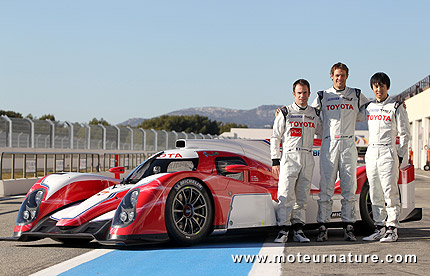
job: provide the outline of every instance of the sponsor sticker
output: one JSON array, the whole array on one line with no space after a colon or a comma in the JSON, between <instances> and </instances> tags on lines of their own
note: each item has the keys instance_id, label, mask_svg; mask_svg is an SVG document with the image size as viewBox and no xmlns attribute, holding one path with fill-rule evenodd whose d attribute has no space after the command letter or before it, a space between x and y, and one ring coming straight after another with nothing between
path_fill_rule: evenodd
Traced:
<instances>
[{"instance_id":1,"label":"sponsor sticker","mask_svg":"<svg viewBox=\"0 0 430 276\"><path fill-rule=\"evenodd\" d=\"M353 105L349 104L335 104L331 105L327 105L327 110L337 110L341 109L354 110Z\"/></svg>"},{"instance_id":2,"label":"sponsor sticker","mask_svg":"<svg viewBox=\"0 0 430 276\"><path fill-rule=\"evenodd\" d=\"M165 153L163 154L158 157L159 159L164 158L183 158L181 154L179 153Z\"/></svg>"},{"instance_id":3,"label":"sponsor sticker","mask_svg":"<svg viewBox=\"0 0 430 276\"><path fill-rule=\"evenodd\" d=\"M56 160L56 171L59 172L64 171L64 160L60 159L61 160Z\"/></svg>"},{"instance_id":4,"label":"sponsor sticker","mask_svg":"<svg viewBox=\"0 0 430 276\"><path fill-rule=\"evenodd\" d=\"M291 128L290 131L290 136L295 137L302 137L302 129L300 128Z\"/></svg>"},{"instance_id":5,"label":"sponsor sticker","mask_svg":"<svg viewBox=\"0 0 430 276\"><path fill-rule=\"evenodd\" d=\"M341 218L341 211L337 211L339 212L332 212L331 214L331 218Z\"/></svg>"},{"instance_id":6,"label":"sponsor sticker","mask_svg":"<svg viewBox=\"0 0 430 276\"><path fill-rule=\"evenodd\" d=\"M384 121L391 121L391 117L386 115L368 115L368 119L369 121L373 120Z\"/></svg>"},{"instance_id":7,"label":"sponsor sticker","mask_svg":"<svg viewBox=\"0 0 430 276\"><path fill-rule=\"evenodd\" d=\"M35 173L36 171L36 160L26 160L26 172L29 173Z\"/></svg>"},{"instance_id":8,"label":"sponsor sticker","mask_svg":"<svg viewBox=\"0 0 430 276\"><path fill-rule=\"evenodd\" d=\"M220 154L217 152L215 152L211 154L212 153L208 153L205 151L204 150L203 155L205 155L207 157L218 155Z\"/></svg>"},{"instance_id":9,"label":"sponsor sticker","mask_svg":"<svg viewBox=\"0 0 430 276\"><path fill-rule=\"evenodd\" d=\"M203 189L203 186L198 182L194 180L190 179L184 179L175 184L175 186L173 188L177 191L178 191L184 186L191 184L197 186L198 189L201 190Z\"/></svg>"},{"instance_id":10,"label":"sponsor sticker","mask_svg":"<svg viewBox=\"0 0 430 276\"><path fill-rule=\"evenodd\" d=\"M79 166L80 170L86 169L87 167L87 160L85 159L80 159L80 163Z\"/></svg>"},{"instance_id":11,"label":"sponsor sticker","mask_svg":"<svg viewBox=\"0 0 430 276\"><path fill-rule=\"evenodd\" d=\"M290 122L291 127L306 127L315 128L315 126L314 122L305 122L294 121Z\"/></svg>"}]
</instances>

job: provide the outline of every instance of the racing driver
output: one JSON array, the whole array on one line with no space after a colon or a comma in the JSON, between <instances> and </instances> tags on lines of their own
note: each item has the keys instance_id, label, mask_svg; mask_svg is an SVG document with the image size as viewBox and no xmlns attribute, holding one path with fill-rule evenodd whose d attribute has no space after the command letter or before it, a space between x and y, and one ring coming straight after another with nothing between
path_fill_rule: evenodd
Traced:
<instances>
[{"instance_id":1,"label":"racing driver","mask_svg":"<svg viewBox=\"0 0 430 276\"><path fill-rule=\"evenodd\" d=\"M278 199L277 222L282 228L274 242L286 243L288 239L288 235L292 223L293 233L293 240L301 242L311 242L305 235L302 229L305 223L306 202L307 202L314 166L314 161L312 151L315 131L319 132L321 125L319 115L319 111L308 105L308 100L310 93L310 87L309 82L303 79L299 79L293 83L293 95L295 99L294 103L286 107L282 107L275 119L270 143L272 163L272 173L275 179L279 178L278 185ZM283 149L281 154L280 146L282 140L283 144Z\"/></svg>"},{"instance_id":2,"label":"racing driver","mask_svg":"<svg viewBox=\"0 0 430 276\"><path fill-rule=\"evenodd\" d=\"M361 112L367 116L369 131L369 145L365 156L366 166L366 171L369 183L370 190L370 196L372 204L373 218L375 222L375 232L369 236L362 239L366 241L394 242L398 240L397 228L399 224L400 201L398 185L397 185L399 169L403 159L406 154L409 140L409 122L407 113L402 103L394 100L387 94L390 87L390 79L385 73L379 72L373 75L370 80L370 85L375 95L376 99L370 102L363 107ZM396 147L396 137L399 136L399 147L397 151Z\"/></svg>"},{"instance_id":3,"label":"racing driver","mask_svg":"<svg viewBox=\"0 0 430 276\"><path fill-rule=\"evenodd\" d=\"M326 90L317 92L317 97L311 105L321 111L321 117L323 128L322 143L320 153L320 173L321 173L317 220L320 225L317 241L326 241L328 238L328 231L325 224L329 222L332 212L332 197L334 193L335 181L339 172L342 199L341 218L344 225L344 236L346 241L356 241L353 225L356 220L355 209L356 193L356 175L357 153L354 135L357 117L360 107L368 102L368 99L362 94L360 89L347 87L346 82L349 75L349 68L344 64L339 62L333 65L330 72L330 76L333 82L333 86Z\"/></svg>"}]
</instances>

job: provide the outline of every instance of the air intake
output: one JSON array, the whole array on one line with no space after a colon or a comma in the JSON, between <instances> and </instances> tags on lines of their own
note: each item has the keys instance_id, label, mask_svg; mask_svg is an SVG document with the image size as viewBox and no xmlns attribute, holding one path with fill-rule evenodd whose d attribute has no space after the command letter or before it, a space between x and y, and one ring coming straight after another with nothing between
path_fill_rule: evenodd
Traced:
<instances>
[{"instance_id":1,"label":"air intake","mask_svg":"<svg viewBox=\"0 0 430 276\"><path fill-rule=\"evenodd\" d=\"M176 143L176 148L185 148L186 144L186 141L184 140L177 140Z\"/></svg>"}]
</instances>

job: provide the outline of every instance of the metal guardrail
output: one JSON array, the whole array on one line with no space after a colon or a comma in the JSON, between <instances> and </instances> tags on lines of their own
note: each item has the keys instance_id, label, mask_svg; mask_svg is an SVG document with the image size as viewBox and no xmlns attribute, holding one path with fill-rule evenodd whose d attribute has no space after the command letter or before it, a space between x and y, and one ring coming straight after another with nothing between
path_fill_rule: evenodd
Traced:
<instances>
[{"instance_id":1,"label":"metal guardrail","mask_svg":"<svg viewBox=\"0 0 430 276\"><path fill-rule=\"evenodd\" d=\"M130 169L135 167L141 163L147 158L153 154L151 153L112 153L104 153L103 156L102 171L106 171L110 168L118 166L122 166L126 169Z\"/></svg>"},{"instance_id":2,"label":"metal guardrail","mask_svg":"<svg viewBox=\"0 0 430 276\"><path fill-rule=\"evenodd\" d=\"M125 152L119 153L105 153L103 154L91 152L12 152L2 152L0 156L0 180L7 179L12 179L43 176L51 173L62 172L95 172L106 171L115 166L122 166L128 169L135 167L146 159L152 153L129 153Z\"/></svg>"},{"instance_id":3,"label":"metal guardrail","mask_svg":"<svg viewBox=\"0 0 430 276\"><path fill-rule=\"evenodd\" d=\"M25 148L74 149L91 150L140 151L156 151L174 148L175 141L179 139L215 139L217 135L191 133L149 129L138 128L125 126L114 126L92 125L78 123L43 120L33 120L26 118L14 118L2 115L0 117L0 147L13 148Z\"/></svg>"}]
</instances>

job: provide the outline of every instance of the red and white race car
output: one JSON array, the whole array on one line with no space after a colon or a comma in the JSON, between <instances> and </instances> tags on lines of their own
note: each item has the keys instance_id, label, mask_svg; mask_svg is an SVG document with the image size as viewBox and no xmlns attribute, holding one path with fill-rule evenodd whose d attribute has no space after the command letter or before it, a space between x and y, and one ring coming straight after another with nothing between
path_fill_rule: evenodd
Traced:
<instances>
[{"instance_id":1,"label":"red and white race car","mask_svg":"<svg viewBox=\"0 0 430 276\"><path fill-rule=\"evenodd\" d=\"M181 244L188 245L198 242L211 233L224 233L233 229L271 227L276 225L275 211L277 196L277 181L271 175L270 145L267 141L245 140L177 140L177 149L157 153L135 168L127 177L122 180L91 174L77 173L59 173L48 175L33 185L22 204L18 214L13 236L1 240L30 241L48 237L65 243L88 242L94 239L101 243L116 244L131 244L150 240L161 241L171 239ZM421 220L422 210L414 207L414 173L413 166L409 166L401 171L399 182L402 203L401 221ZM373 227L365 168L360 166L357 170L357 209L361 212L357 215L367 226ZM319 177L319 167L317 164L307 208L306 223L311 224L316 223ZM336 183L332 217L333 223L340 222L341 202L339 183ZM314 147L314 156L319 163L319 147Z\"/></svg>"}]
</instances>

